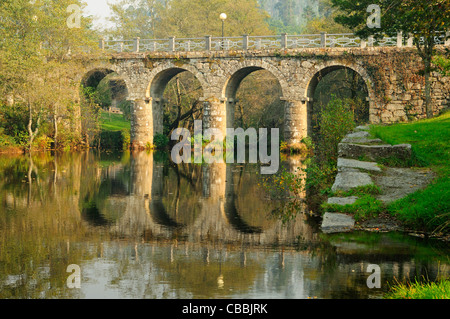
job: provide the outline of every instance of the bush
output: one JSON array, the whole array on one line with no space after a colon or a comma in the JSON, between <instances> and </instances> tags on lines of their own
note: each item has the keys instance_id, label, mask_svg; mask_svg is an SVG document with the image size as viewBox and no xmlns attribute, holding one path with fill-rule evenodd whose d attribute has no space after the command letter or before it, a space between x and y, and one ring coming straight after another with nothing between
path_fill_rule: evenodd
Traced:
<instances>
[{"instance_id":1,"label":"bush","mask_svg":"<svg viewBox=\"0 0 450 319\"><path fill-rule=\"evenodd\" d=\"M166 135L162 134L156 134L154 137L153 143L155 148L160 150L164 149L168 146L169 142L169 138Z\"/></svg>"},{"instance_id":2,"label":"bush","mask_svg":"<svg viewBox=\"0 0 450 319\"><path fill-rule=\"evenodd\" d=\"M130 134L126 129L121 131L102 131L100 135L100 148L104 150L123 150L128 148L130 144Z\"/></svg>"},{"instance_id":3,"label":"bush","mask_svg":"<svg viewBox=\"0 0 450 319\"><path fill-rule=\"evenodd\" d=\"M0 129L0 147L5 147L16 146L16 144L14 138L5 134L4 135L4 131L1 127Z\"/></svg>"},{"instance_id":4,"label":"bush","mask_svg":"<svg viewBox=\"0 0 450 319\"><path fill-rule=\"evenodd\" d=\"M33 143L33 148L40 150L46 150L51 149L53 141L54 140L45 135L41 135L36 138Z\"/></svg>"},{"instance_id":5,"label":"bush","mask_svg":"<svg viewBox=\"0 0 450 319\"><path fill-rule=\"evenodd\" d=\"M338 145L348 132L349 132L355 127L354 116L351 107L350 100L332 99L326 107L320 112L320 125L319 134L318 151L322 161L337 161Z\"/></svg>"}]
</instances>

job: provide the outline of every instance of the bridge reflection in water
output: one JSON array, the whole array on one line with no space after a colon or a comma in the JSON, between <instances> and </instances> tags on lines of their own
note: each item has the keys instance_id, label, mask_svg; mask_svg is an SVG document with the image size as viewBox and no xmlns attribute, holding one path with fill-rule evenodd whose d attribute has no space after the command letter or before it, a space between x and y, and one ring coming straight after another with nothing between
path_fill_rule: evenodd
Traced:
<instances>
[{"instance_id":1,"label":"bridge reflection in water","mask_svg":"<svg viewBox=\"0 0 450 319\"><path fill-rule=\"evenodd\" d=\"M242 243L256 245L293 244L299 236L312 238L316 231L305 223L305 215L301 210L293 221L287 224L272 217L271 211L280 208L265 195L264 191L257 181L260 177L257 173L258 167L254 166L220 163L197 165L176 165L154 161L154 155L146 152L137 152L132 154L129 166L129 191L123 191L119 194L113 194L105 200L111 203L105 206L110 210L100 214L120 216L110 227L110 231L119 236L134 237L143 237L147 239L170 240L174 239L197 243L205 242ZM291 158L285 163L286 169L294 171L301 163L300 158ZM123 171L125 167L114 168ZM116 184L121 182L116 180Z\"/></svg>"},{"instance_id":2,"label":"bridge reflection in water","mask_svg":"<svg viewBox=\"0 0 450 319\"><path fill-rule=\"evenodd\" d=\"M307 209L302 201L296 218L285 225L271 212L278 207L259 184L259 168L255 165L173 165L158 154L142 153L97 156L92 153L73 153L54 156L39 154L30 157L2 158L0 188L0 298L240 298L369 298L380 297L394 279L405 280L423 276L432 279L448 276L450 269L448 261L449 247L444 243L415 238L402 233L379 233L357 232L345 234L322 234L314 224L314 219L303 213ZM81 289L66 289L68 264L78 264L82 270ZM369 289L365 283L369 275L366 271L369 264L379 265L382 272L382 289ZM285 169L292 172L302 164L302 158L291 158L283 163Z\"/></svg>"}]
</instances>

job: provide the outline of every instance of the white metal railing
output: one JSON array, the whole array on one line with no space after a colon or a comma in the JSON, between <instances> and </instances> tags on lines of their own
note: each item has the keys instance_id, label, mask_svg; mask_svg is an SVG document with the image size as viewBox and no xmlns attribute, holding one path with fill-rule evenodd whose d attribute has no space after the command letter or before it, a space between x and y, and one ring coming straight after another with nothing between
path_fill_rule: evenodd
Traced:
<instances>
[{"instance_id":1,"label":"white metal railing","mask_svg":"<svg viewBox=\"0 0 450 319\"><path fill-rule=\"evenodd\" d=\"M245 35L241 37L214 37L208 36L201 38L179 38L171 37L167 39L142 39L136 38L132 40L106 40L102 39L100 42L100 48L109 52L175 52L208 51L253 50L264 50L287 49L310 48L343 47L360 47L362 48L375 46L386 47L395 47L412 46L412 37L406 37L400 32L395 36L386 36L379 38L370 37L366 40L360 38L351 33L337 34L329 34L325 33L317 34L293 35L251 36ZM434 40L437 45L441 45L450 46L450 32L436 32ZM420 41L424 41L422 36Z\"/></svg>"}]
</instances>

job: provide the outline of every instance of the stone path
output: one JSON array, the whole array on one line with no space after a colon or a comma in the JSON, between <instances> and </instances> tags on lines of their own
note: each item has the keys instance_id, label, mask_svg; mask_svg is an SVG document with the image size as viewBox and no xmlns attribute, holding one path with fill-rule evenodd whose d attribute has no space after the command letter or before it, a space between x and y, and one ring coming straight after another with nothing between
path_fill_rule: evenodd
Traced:
<instances>
[{"instance_id":1,"label":"stone path","mask_svg":"<svg viewBox=\"0 0 450 319\"><path fill-rule=\"evenodd\" d=\"M360 186L375 185L381 189L382 193L375 198L385 203L389 203L402 198L408 195L426 187L433 179L435 176L430 170L426 169L394 168L386 168L382 169L376 162L372 162L357 160L360 158L368 158L374 160L380 158L392 156L399 158L406 159L411 156L411 145L407 144L395 145L383 144L383 141L376 139L370 139L369 126L359 126L351 133L346 136L339 145L338 172L334 183L331 190L335 192L341 191L345 192ZM353 217L342 214L326 212L322 222L322 231L328 233L348 231L353 230L355 222ZM358 198L357 196L352 196L348 197L332 197L328 199L328 204L346 205L355 203ZM384 223L387 221L373 221L365 224L370 225L380 223Z\"/></svg>"}]
</instances>

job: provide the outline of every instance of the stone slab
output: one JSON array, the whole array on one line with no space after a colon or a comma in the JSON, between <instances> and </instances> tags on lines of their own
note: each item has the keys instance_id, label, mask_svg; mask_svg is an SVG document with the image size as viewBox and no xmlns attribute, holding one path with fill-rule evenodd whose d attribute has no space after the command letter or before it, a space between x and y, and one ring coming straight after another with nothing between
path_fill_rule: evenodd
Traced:
<instances>
[{"instance_id":1,"label":"stone slab","mask_svg":"<svg viewBox=\"0 0 450 319\"><path fill-rule=\"evenodd\" d=\"M387 167L382 175L373 176L373 181L382 189L382 194L377 196L377 199L385 203L389 203L405 197L410 194L427 187L437 175L428 169L406 168L391 168Z\"/></svg>"},{"instance_id":2,"label":"stone slab","mask_svg":"<svg viewBox=\"0 0 450 319\"><path fill-rule=\"evenodd\" d=\"M378 159L390 157L395 157L401 159L406 159L410 158L412 154L411 145L409 144L401 144L392 146L388 144L382 145L364 145L349 143L340 143L338 146L338 153L339 157L354 159L357 159L362 156L374 161Z\"/></svg>"},{"instance_id":3,"label":"stone slab","mask_svg":"<svg viewBox=\"0 0 450 319\"><path fill-rule=\"evenodd\" d=\"M342 143L346 143L361 144L383 144L383 141L380 139L361 138L359 138L345 137L342 141Z\"/></svg>"},{"instance_id":4,"label":"stone slab","mask_svg":"<svg viewBox=\"0 0 450 319\"><path fill-rule=\"evenodd\" d=\"M374 162L368 162L351 159L342 158L338 158L338 161L337 165L338 169L343 167L350 168L362 169L363 170L375 172L381 172L381 168Z\"/></svg>"},{"instance_id":5,"label":"stone slab","mask_svg":"<svg viewBox=\"0 0 450 319\"><path fill-rule=\"evenodd\" d=\"M328 198L328 204L345 205L350 205L355 203L358 198L359 197L353 196L349 196L351 197L332 197Z\"/></svg>"},{"instance_id":6,"label":"stone slab","mask_svg":"<svg viewBox=\"0 0 450 319\"><path fill-rule=\"evenodd\" d=\"M362 125L355 128L355 130L356 132L361 131L368 131L370 130L370 126L368 125Z\"/></svg>"},{"instance_id":7,"label":"stone slab","mask_svg":"<svg viewBox=\"0 0 450 319\"><path fill-rule=\"evenodd\" d=\"M374 183L368 173L361 172L347 171L342 172L338 172L334 183L331 190L334 192L339 191L347 191L360 186L372 185Z\"/></svg>"},{"instance_id":8,"label":"stone slab","mask_svg":"<svg viewBox=\"0 0 450 319\"><path fill-rule=\"evenodd\" d=\"M347 232L352 230L355 225L355 221L353 217L344 214L334 213L328 213L328 212L324 214L321 227L322 231L326 233Z\"/></svg>"},{"instance_id":9,"label":"stone slab","mask_svg":"<svg viewBox=\"0 0 450 319\"><path fill-rule=\"evenodd\" d=\"M369 133L366 131L358 131L356 132L350 133L346 135L346 137L356 139L367 138L369 137Z\"/></svg>"}]
</instances>

